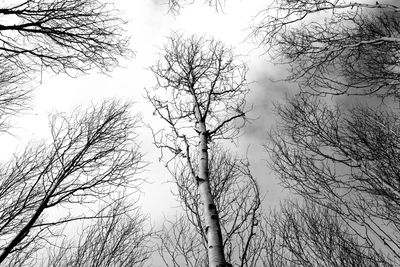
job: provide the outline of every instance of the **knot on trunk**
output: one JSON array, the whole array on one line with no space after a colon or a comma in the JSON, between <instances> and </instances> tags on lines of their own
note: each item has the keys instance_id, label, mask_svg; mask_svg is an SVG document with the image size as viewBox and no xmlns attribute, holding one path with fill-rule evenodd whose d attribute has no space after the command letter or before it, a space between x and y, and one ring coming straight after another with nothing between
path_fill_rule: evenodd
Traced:
<instances>
[{"instance_id":1,"label":"knot on trunk","mask_svg":"<svg viewBox=\"0 0 400 267\"><path fill-rule=\"evenodd\" d=\"M201 177L196 176L196 184L198 187L201 183L205 182L205 179L199 178Z\"/></svg>"}]
</instances>

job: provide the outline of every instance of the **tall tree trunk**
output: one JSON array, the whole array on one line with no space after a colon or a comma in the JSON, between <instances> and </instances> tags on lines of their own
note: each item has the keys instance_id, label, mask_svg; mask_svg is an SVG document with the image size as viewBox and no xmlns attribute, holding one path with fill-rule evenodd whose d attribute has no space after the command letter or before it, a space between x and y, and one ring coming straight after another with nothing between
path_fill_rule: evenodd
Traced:
<instances>
[{"instance_id":1,"label":"tall tree trunk","mask_svg":"<svg viewBox=\"0 0 400 267\"><path fill-rule=\"evenodd\" d=\"M204 120L199 123L199 135L200 139L199 146L199 167L198 188L204 211L205 229L204 228L207 238L207 242L209 265L211 267L222 267L229 266L225 260L222 236L218 214L210 188L208 162L208 134Z\"/></svg>"}]
</instances>

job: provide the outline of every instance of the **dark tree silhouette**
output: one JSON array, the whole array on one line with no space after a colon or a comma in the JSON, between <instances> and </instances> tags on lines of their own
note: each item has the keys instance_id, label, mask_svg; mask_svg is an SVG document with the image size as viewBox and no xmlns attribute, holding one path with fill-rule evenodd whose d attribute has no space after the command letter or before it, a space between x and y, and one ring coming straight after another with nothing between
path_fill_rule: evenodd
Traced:
<instances>
[{"instance_id":1,"label":"dark tree silhouette","mask_svg":"<svg viewBox=\"0 0 400 267\"><path fill-rule=\"evenodd\" d=\"M318 94L322 93L333 94L351 94L358 95L373 94L383 96L398 96L399 87L398 76L399 71L400 23L399 6L392 1L354 1L322 0L301 1L275 0L271 6L259 13L257 22L254 26L253 33L258 43L265 48L277 59L289 64L291 69L288 79L300 84L304 90Z\"/></svg>"},{"instance_id":2,"label":"dark tree silhouette","mask_svg":"<svg viewBox=\"0 0 400 267\"><path fill-rule=\"evenodd\" d=\"M399 260L400 256L399 219L400 214L399 167L399 118L397 110L392 110L388 107L375 109L362 105L355 106L347 110L341 107L329 106L321 100L302 95L296 98L291 99L287 105L282 105L277 108L280 122L277 131L271 134L271 142L268 148L271 158L271 166L279 176L285 186L290 188L303 197L334 211L348 223L358 235L362 239L371 246L380 244L386 248L391 255Z\"/></svg>"},{"instance_id":3,"label":"dark tree silhouette","mask_svg":"<svg viewBox=\"0 0 400 267\"><path fill-rule=\"evenodd\" d=\"M62 72L71 75L76 75L87 72L92 69L98 69L102 71L109 71L118 65L118 58L128 56L132 53L128 46L129 38L124 35L123 25L125 24L111 4L106 4L96 0L26 0L22 1L3 1L0 8L0 131L8 130L8 121L9 117L28 107L31 91L28 86L37 73L50 70L56 73Z\"/></svg>"},{"instance_id":4,"label":"dark tree silhouette","mask_svg":"<svg viewBox=\"0 0 400 267\"><path fill-rule=\"evenodd\" d=\"M366 105L355 105L349 109L325 102L326 99L310 97L309 92L319 97L326 94L339 95L364 95L384 98L386 102L393 101L397 105L399 93L398 72L399 29L400 21L398 5L392 1L352 1L322 0L300 1L276 0L270 7L260 13L253 32L259 43L264 46L271 55L289 65L290 69L289 80L300 84L301 92L296 98L289 100L287 105L277 106L278 122L277 131L272 134L268 147L271 157L271 165L283 182L284 186L291 188L301 196L331 210L343 219L354 234L371 248L382 246L397 266L400 254L398 223L399 194L397 182L399 175L397 166L398 156L398 110L392 105L382 105L376 109L370 108Z\"/></svg>"},{"instance_id":5,"label":"dark tree silhouette","mask_svg":"<svg viewBox=\"0 0 400 267\"><path fill-rule=\"evenodd\" d=\"M142 167L140 154L134 142L137 119L129 115L130 104L122 104L115 101L106 101L102 105L83 111L76 111L70 118L59 114L53 115L50 122L51 128L52 141L50 145L43 144L29 148L9 162L1 166L0 183L0 263L4 264L9 256L15 253L23 253L31 251L31 247L40 247L42 242L50 242L58 227L70 221L93 218L96 214L73 212L69 212L64 216L50 216L51 212L63 207L88 204L95 200L112 201L113 192L117 192L120 187L136 187L139 181L135 175Z\"/></svg>"},{"instance_id":6,"label":"dark tree silhouette","mask_svg":"<svg viewBox=\"0 0 400 267\"><path fill-rule=\"evenodd\" d=\"M104 71L108 71L118 64L118 57L129 55L128 38L123 36L123 30L121 26L125 23L118 15L111 4L105 4L97 0L27 0L23 1L11 1L0 8L0 16L2 20L0 27L0 62L8 63L11 68L26 71L33 70L37 71L47 67L55 72L65 72L71 74L82 73L94 68Z\"/></svg>"},{"instance_id":7,"label":"dark tree silhouette","mask_svg":"<svg viewBox=\"0 0 400 267\"><path fill-rule=\"evenodd\" d=\"M0 264L19 266L25 262L32 260L45 243L53 245L52 240L62 233L62 228L66 223L83 219L87 220L104 216L90 210L80 213L76 211L85 209L86 204L112 201L120 189L130 187L137 188L138 180L134 175L142 168L141 156L134 143L134 129L137 124L137 119L129 115L130 104L123 104L116 101L105 101L102 105L83 111L77 111L70 118L60 114L53 115L50 121L52 144L31 145L22 153L0 166ZM123 27L125 23L111 4L95 0L25 0L23 1L3 1L0 9L0 131L8 130L8 118L27 106L30 99L30 90L23 86L29 84L38 72L49 70L55 73L64 73L74 76L96 69L103 72L111 70L118 65L118 58L132 55L128 46L129 38L124 35Z\"/></svg>"}]
</instances>

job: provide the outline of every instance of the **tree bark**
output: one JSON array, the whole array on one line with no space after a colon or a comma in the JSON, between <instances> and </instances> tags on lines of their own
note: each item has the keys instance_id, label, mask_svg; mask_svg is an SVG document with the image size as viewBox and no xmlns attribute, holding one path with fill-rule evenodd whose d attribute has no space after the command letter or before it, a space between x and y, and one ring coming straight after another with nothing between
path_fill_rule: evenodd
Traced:
<instances>
[{"instance_id":1,"label":"tree bark","mask_svg":"<svg viewBox=\"0 0 400 267\"><path fill-rule=\"evenodd\" d=\"M204 228L207 238L207 244L209 263L209 267L220 267L229 266L225 260L222 236L217 209L211 192L209 179L208 158L208 134L204 120L199 123L199 135L200 139L199 146L199 167L198 188L204 211L205 229Z\"/></svg>"}]
</instances>

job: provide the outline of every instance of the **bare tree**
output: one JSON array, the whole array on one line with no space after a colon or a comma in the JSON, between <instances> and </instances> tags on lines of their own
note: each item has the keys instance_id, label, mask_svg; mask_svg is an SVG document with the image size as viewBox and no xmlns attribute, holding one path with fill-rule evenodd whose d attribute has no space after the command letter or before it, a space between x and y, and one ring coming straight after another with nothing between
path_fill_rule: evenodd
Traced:
<instances>
[{"instance_id":1,"label":"bare tree","mask_svg":"<svg viewBox=\"0 0 400 267\"><path fill-rule=\"evenodd\" d=\"M138 179L131 176L141 169L141 156L134 144L134 130L137 120L128 114L129 104L122 104L115 101L106 101L100 106L74 113L70 118L58 113L51 118L52 145L41 144L29 147L22 153L7 163L1 165L0 184L0 263L18 266L35 258L35 254L43 244L52 242L52 238L62 233L62 226L69 222L101 216L95 212L83 211L79 214L73 207L83 210L86 205L96 200L111 201L113 196L121 187L138 187ZM128 45L129 38L124 36L123 21L111 4L106 4L96 0L81 0L77 1L63 0L25 0L3 2L0 11L0 131L6 131L8 118L27 106L30 98L30 90L23 87L35 72L47 70L74 75L85 73L94 68L107 72L118 65L118 57L131 55ZM66 207L63 213L59 206Z\"/></svg>"},{"instance_id":2,"label":"bare tree","mask_svg":"<svg viewBox=\"0 0 400 267\"><path fill-rule=\"evenodd\" d=\"M118 64L118 56L127 56L129 52L128 43L128 38L123 36L123 30L121 26L125 23L117 14L111 4L105 4L97 0L26 0L24 1L12 1L8 4L4 3L0 11L2 22L0 26L0 60L9 63L12 68L25 71L32 70L40 70L44 68L48 68L55 72L65 72L71 74L85 72L95 67L106 72Z\"/></svg>"},{"instance_id":3,"label":"bare tree","mask_svg":"<svg viewBox=\"0 0 400 267\"><path fill-rule=\"evenodd\" d=\"M52 115L50 122L52 139L51 145L41 144L35 147L29 147L22 153L9 162L1 166L0 183L0 263L4 264L13 253L29 253L44 242L51 242L51 236L57 236L57 229L67 222L93 218L96 214L70 209L77 205L81 208L95 200L106 201L112 201L113 192L117 193L119 188L131 187L136 188L140 180L134 175L142 168L141 157L134 142L135 137L134 130L138 120L128 114L130 105L121 103L117 101L105 101L102 105L96 106L84 111L77 110L72 116L68 117L61 114ZM66 213L62 213L58 207L67 207Z\"/></svg>"},{"instance_id":4,"label":"bare tree","mask_svg":"<svg viewBox=\"0 0 400 267\"><path fill-rule=\"evenodd\" d=\"M266 235L265 242L263 246L264 251L263 266L280 267L288 266L292 267L299 266L319 266L330 267L353 266L367 267L374 266L380 266L384 267L395 266L387 262L384 256L377 250L367 244L362 244L358 239L336 213L333 212L328 209L316 206L310 202L306 202L300 205L298 202L286 201L279 209L270 213L266 218L265 229Z\"/></svg>"},{"instance_id":5,"label":"bare tree","mask_svg":"<svg viewBox=\"0 0 400 267\"><path fill-rule=\"evenodd\" d=\"M104 71L109 71L118 64L118 58L131 55L131 51L128 46L129 38L124 35L123 25L125 24L111 4L105 4L97 0L25 0L23 1L3 1L0 8L0 131L8 130L8 121L9 117L28 107L31 90L26 86L36 72L42 72L46 70L50 70L56 73L62 72L71 75L75 75L87 72L94 68Z\"/></svg>"},{"instance_id":6,"label":"bare tree","mask_svg":"<svg viewBox=\"0 0 400 267\"><path fill-rule=\"evenodd\" d=\"M275 0L271 6L259 13L257 22L254 26L253 33L259 43L266 48L275 58L282 59L289 64L291 69L288 80L298 83L306 90L316 93L341 94L373 94L383 96L398 96L399 84L398 80L400 37L400 17L399 12L400 6L392 1L357 1L321 0L301 1Z\"/></svg>"},{"instance_id":7,"label":"bare tree","mask_svg":"<svg viewBox=\"0 0 400 267\"><path fill-rule=\"evenodd\" d=\"M139 209L134 207L134 203L127 204L125 200L121 199L112 204L111 207L101 211L94 223L83 229L82 234L77 243L72 240L64 241L60 248L49 254L49 259L45 266L63 267L72 266L80 267L89 266L119 267L128 266L144 266L146 260L150 257L151 251L150 241L151 235L150 229L146 229L147 218L142 215Z\"/></svg>"},{"instance_id":8,"label":"bare tree","mask_svg":"<svg viewBox=\"0 0 400 267\"><path fill-rule=\"evenodd\" d=\"M207 247L210 266L225 266L226 264L219 216L215 200L211 192L209 173L208 145L212 140L232 138L236 136L240 127L245 121L245 102L244 97L248 91L245 79L247 67L237 60L230 49L226 47L220 42L199 37L193 36L186 39L175 33L164 48L163 55L159 62L151 68L157 79L156 94L152 95L148 91L148 98L155 108L155 112L167 123L170 131L162 131L155 133L155 145L162 149L169 149L175 157L179 156L184 157L191 173L191 177L196 183L203 209L204 231L207 238ZM192 155L198 155L198 173L192 165ZM198 153L190 152L197 147Z\"/></svg>"},{"instance_id":9,"label":"bare tree","mask_svg":"<svg viewBox=\"0 0 400 267\"><path fill-rule=\"evenodd\" d=\"M280 177L286 187L291 188L300 195L337 213L360 238L372 248L374 244L381 243L398 265L399 256L398 205L399 196L397 182L399 175L396 164L398 160L398 110L389 106L382 106L375 110L362 105L357 105L347 110L342 107L330 106L321 100L300 94L297 98L290 100L288 104L277 108L279 119L278 130L272 134L272 141L268 149L271 155L272 167ZM265 12L261 12L253 33L274 57L286 60L290 67L290 74L288 80L300 83L302 90L320 95L329 94L367 95L398 98L398 79L399 21L399 6L388 1L362 1L357 2L330 0L297 1L277 0Z\"/></svg>"},{"instance_id":10,"label":"bare tree","mask_svg":"<svg viewBox=\"0 0 400 267\"><path fill-rule=\"evenodd\" d=\"M233 266L257 266L260 262L261 247L255 245L257 238L262 238L259 234L259 222L261 218L261 198L258 186L250 172L248 163L233 156L219 147L212 147L210 159L210 186L219 214L224 248L227 259ZM189 178L191 174L187 164L176 168L173 174L174 182L178 188L176 196L181 204L184 214L165 224L160 236L161 242L159 252L167 266L207 266L207 238L204 228L203 212L194 180ZM198 166L193 162L196 172Z\"/></svg>"},{"instance_id":11,"label":"bare tree","mask_svg":"<svg viewBox=\"0 0 400 267\"><path fill-rule=\"evenodd\" d=\"M210 171L219 178L212 177L212 191L215 196L217 206L230 207L230 210L220 210L221 225L226 255L233 266L269 266L273 267L318 266L334 267L347 266L395 266L379 249L364 241L336 212L308 201L302 204L288 201L278 209L268 214L262 214L259 195L257 185L251 176L247 175L248 166L224 153L220 154L221 149L213 149ZM197 197L193 192L194 182L188 179L189 170L181 169L175 175L178 191L177 195L181 202L185 213L174 220L166 222L160 234L161 242L158 250L163 259L166 266L208 266L205 248L206 244L202 224L200 204Z\"/></svg>"},{"instance_id":12,"label":"bare tree","mask_svg":"<svg viewBox=\"0 0 400 267\"><path fill-rule=\"evenodd\" d=\"M298 97L290 100L287 105L278 106L279 121L278 129L271 137L271 142L268 148L271 158L271 166L279 176L285 186L293 189L296 193L317 204L322 205L338 213L361 238L372 246L381 243L393 257L400 258L400 234L399 230L400 202L399 179L400 175L399 164L399 117L396 110L392 110L388 107L375 109L361 105L356 106L347 110L342 107L331 107L318 98L311 99L303 94Z\"/></svg>"}]
</instances>

